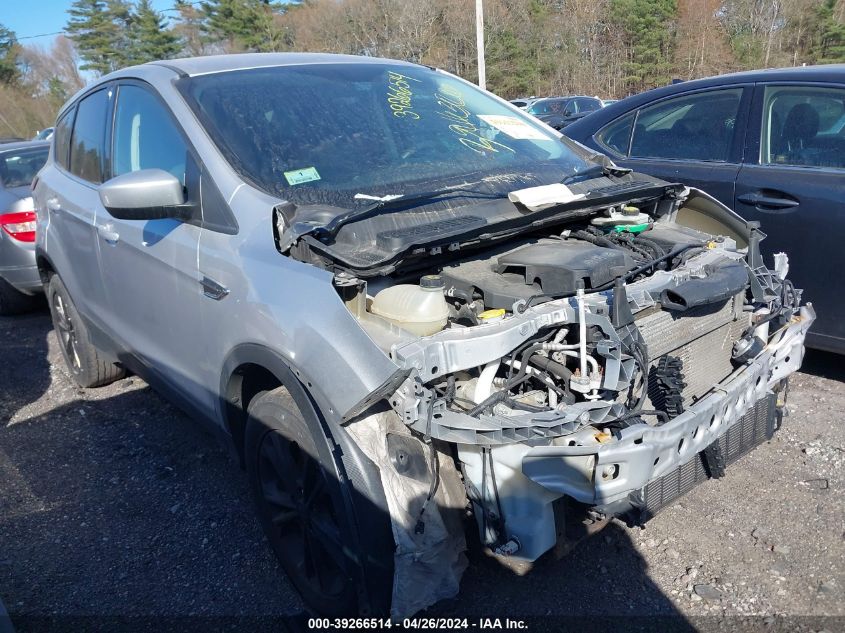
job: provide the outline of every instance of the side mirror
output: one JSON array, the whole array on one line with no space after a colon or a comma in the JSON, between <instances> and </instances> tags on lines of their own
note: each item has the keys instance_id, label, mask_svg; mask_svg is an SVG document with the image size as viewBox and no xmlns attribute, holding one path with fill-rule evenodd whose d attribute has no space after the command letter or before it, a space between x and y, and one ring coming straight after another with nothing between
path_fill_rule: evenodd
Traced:
<instances>
[{"instance_id":1,"label":"side mirror","mask_svg":"<svg viewBox=\"0 0 845 633\"><path fill-rule=\"evenodd\" d=\"M186 204L183 185L175 176L161 169L144 169L115 177L100 186L99 194L102 204L114 218L128 220L149 220L169 218L186 219L190 216L190 205Z\"/></svg>"}]
</instances>

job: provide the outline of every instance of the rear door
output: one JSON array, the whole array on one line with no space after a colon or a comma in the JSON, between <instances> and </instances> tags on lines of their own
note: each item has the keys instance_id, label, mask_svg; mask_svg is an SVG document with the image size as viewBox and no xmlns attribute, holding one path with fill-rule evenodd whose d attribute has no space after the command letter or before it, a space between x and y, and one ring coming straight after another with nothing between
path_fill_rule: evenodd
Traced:
<instances>
[{"instance_id":1,"label":"rear door","mask_svg":"<svg viewBox=\"0 0 845 633\"><path fill-rule=\"evenodd\" d=\"M134 369L192 409L208 398L194 379L196 367L202 362L206 343L202 339L199 303L202 293L197 270L197 252L201 229L198 225L173 219L143 220L120 220L103 209L96 226L101 275L104 282L109 305L104 315L110 329L128 356L127 362L140 364ZM197 202L199 194L198 178L192 179L196 164L181 129L164 103L150 86L141 82L123 81L118 86L109 146L111 151L110 177L150 168L162 169L179 178L186 187L188 202Z\"/></svg>"},{"instance_id":2,"label":"rear door","mask_svg":"<svg viewBox=\"0 0 845 633\"><path fill-rule=\"evenodd\" d=\"M606 126L595 135L599 143L624 156L614 160L619 164L673 182L679 182L702 189L728 206L733 206L734 186L742 157L745 127L753 90L752 86L743 84L725 87L716 87L675 95L644 106Z\"/></svg>"},{"instance_id":3,"label":"rear door","mask_svg":"<svg viewBox=\"0 0 845 633\"><path fill-rule=\"evenodd\" d=\"M42 203L46 207L49 226L46 234L49 241L47 247L57 271L68 289L77 309L93 324L101 326L100 316L106 309L106 298L97 260L95 223L100 204L97 186L103 181L106 125L114 93L113 87L108 86L86 96L58 122L54 150L56 168L42 171L40 179L45 191Z\"/></svg>"},{"instance_id":4,"label":"rear door","mask_svg":"<svg viewBox=\"0 0 845 633\"><path fill-rule=\"evenodd\" d=\"M842 235L845 230L845 84L816 84L774 83L756 86L745 162L737 179L735 210L746 219L759 220L768 238L762 242L763 253L786 252L790 257L790 277L796 286L805 290L804 298L814 303L818 317L808 337L808 345L845 352L845 302L840 291L845 261Z\"/></svg>"}]
</instances>

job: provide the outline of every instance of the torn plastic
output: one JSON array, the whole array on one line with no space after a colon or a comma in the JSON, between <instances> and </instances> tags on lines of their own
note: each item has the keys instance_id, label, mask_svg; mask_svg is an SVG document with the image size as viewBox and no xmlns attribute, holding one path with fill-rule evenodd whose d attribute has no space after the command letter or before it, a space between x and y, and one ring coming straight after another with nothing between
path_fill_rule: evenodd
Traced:
<instances>
[{"instance_id":1,"label":"torn plastic","mask_svg":"<svg viewBox=\"0 0 845 633\"><path fill-rule=\"evenodd\" d=\"M432 502L427 503L421 513L431 488L431 478L435 470L429 446L415 437L393 411L384 411L354 420L345 427L369 458L378 466L390 514L395 545L393 591L390 616L395 619L405 618L441 600L454 597L458 593L460 580L468 563L465 555L466 545L462 521L467 502L464 487L450 454L438 451L439 469L439 482Z\"/></svg>"}]
</instances>

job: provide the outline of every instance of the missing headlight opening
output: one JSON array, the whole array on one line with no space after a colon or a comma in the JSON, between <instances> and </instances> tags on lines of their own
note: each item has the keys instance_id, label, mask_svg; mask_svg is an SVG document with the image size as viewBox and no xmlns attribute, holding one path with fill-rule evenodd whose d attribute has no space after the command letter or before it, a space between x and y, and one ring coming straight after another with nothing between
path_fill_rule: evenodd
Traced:
<instances>
[{"instance_id":1,"label":"missing headlight opening","mask_svg":"<svg viewBox=\"0 0 845 633\"><path fill-rule=\"evenodd\" d=\"M448 528L441 514L444 499L461 496L473 511L483 544L505 564L523 568L559 544L564 525L574 519L598 529L614 516L641 523L683 492L663 490L664 482L698 459L715 478L740 453L771 437L780 408L773 396L802 361L804 335L815 317L811 306L800 306L801 293L786 278L786 255L777 255L774 270L763 265L758 245L764 235L701 192L671 184L605 206L592 205L589 197L574 204L586 210L537 226L533 233L489 239L407 249L408 257L382 265L376 257L430 230L425 225L377 234L377 251L367 258L343 257L326 242L302 240L291 254L334 270L335 287L348 309L380 349L403 371L404 380L385 402L348 420L346 427L358 439L392 433L390 442L361 442L382 472L395 530L409 534L409 551L431 548L420 536L434 523L442 576L456 587L462 569L463 536ZM450 593L430 588L410 605L394 592L394 613L410 612ZM729 432L763 418L765 431L748 434L739 450L725 445ZM410 565L396 565L397 582L426 584ZM418 440L419 448L396 455L396 432ZM413 483L407 474L409 454L416 455ZM449 232L442 222L431 230ZM440 485L447 491L435 504Z\"/></svg>"}]
</instances>

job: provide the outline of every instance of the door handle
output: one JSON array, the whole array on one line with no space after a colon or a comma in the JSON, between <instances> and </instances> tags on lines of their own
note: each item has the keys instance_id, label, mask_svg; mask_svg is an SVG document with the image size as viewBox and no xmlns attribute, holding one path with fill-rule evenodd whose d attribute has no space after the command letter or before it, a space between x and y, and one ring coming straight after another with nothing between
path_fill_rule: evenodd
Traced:
<instances>
[{"instance_id":1,"label":"door handle","mask_svg":"<svg viewBox=\"0 0 845 633\"><path fill-rule=\"evenodd\" d=\"M765 207L772 209L786 209L798 207L800 203L796 200L786 197L781 197L765 195L758 192L741 195L737 199L743 203L760 208Z\"/></svg>"},{"instance_id":2,"label":"door handle","mask_svg":"<svg viewBox=\"0 0 845 633\"><path fill-rule=\"evenodd\" d=\"M113 230L113 226L109 224L97 227L97 231L99 236L106 242L113 245L119 241L119 233Z\"/></svg>"},{"instance_id":3,"label":"door handle","mask_svg":"<svg viewBox=\"0 0 845 633\"><path fill-rule=\"evenodd\" d=\"M229 289L210 278L204 275L200 281L200 284L203 290L203 294L207 297L218 301L226 297L229 293Z\"/></svg>"}]
</instances>

